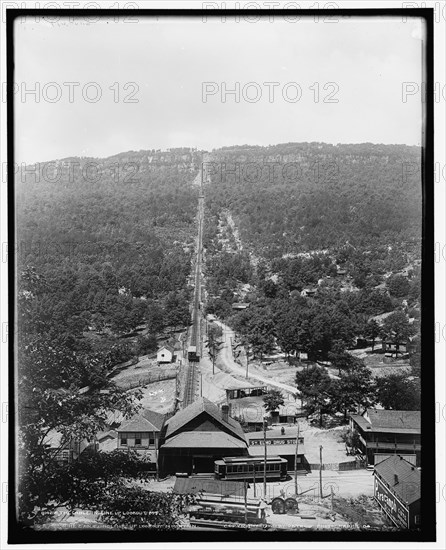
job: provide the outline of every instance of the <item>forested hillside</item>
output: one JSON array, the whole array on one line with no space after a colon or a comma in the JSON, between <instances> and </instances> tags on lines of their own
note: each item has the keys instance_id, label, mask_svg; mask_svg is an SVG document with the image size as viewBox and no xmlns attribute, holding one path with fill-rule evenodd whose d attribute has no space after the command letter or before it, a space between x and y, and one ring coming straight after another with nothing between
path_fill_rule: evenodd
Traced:
<instances>
[{"instance_id":1,"label":"forested hillside","mask_svg":"<svg viewBox=\"0 0 446 550\"><path fill-rule=\"evenodd\" d=\"M21 169L16 181L18 266L20 293L20 330L28 339L35 333L61 338L67 347L88 351L89 343L83 336L88 331L105 332L110 336L118 336L148 320L154 333L169 324L176 325L175 320L168 317L178 313L168 305L180 300L183 304L183 321L188 321L186 282L190 269L198 191L190 185L197 172L200 160L196 152L185 149L171 152L144 151L123 153L106 159L70 158Z\"/></svg>"},{"instance_id":2,"label":"forested hillside","mask_svg":"<svg viewBox=\"0 0 446 550\"><path fill-rule=\"evenodd\" d=\"M208 312L227 319L257 357L272 352L277 344L286 355L304 351L313 359L327 359L355 346L358 339L373 342L378 335L387 340L412 341L419 330L421 275L422 192L419 148L400 145L332 145L317 143L305 143L258 147L243 146L224 148L211 153L205 166L207 215L204 242L207 249ZM396 312L387 325L378 328L371 317ZM411 364L419 366L419 350L414 343ZM232 305L244 301L249 308L236 314Z\"/></svg>"},{"instance_id":3,"label":"forested hillside","mask_svg":"<svg viewBox=\"0 0 446 550\"><path fill-rule=\"evenodd\" d=\"M336 146L319 143L288 143L268 147L244 146L223 148L212 153L212 162L205 166L212 182L207 191L208 203L215 212L222 208L228 208L232 213L245 243L250 243L257 253L271 258L286 254L338 246L348 242L353 245L412 243L420 240L421 222L421 207L420 148L401 145L383 145L365 144Z\"/></svg>"}]
</instances>

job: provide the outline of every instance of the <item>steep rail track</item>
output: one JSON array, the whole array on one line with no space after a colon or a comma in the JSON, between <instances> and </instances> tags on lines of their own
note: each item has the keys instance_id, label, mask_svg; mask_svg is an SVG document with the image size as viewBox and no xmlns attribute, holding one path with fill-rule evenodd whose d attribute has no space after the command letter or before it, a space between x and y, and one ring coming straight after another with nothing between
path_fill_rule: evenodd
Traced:
<instances>
[{"instance_id":1,"label":"steep rail track","mask_svg":"<svg viewBox=\"0 0 446 550\"><path fill-rule=\"evenodd\" d=\"M186 379L184 392L183 407L190 405L195 400L196 396L198 383L199 365L201 354L202 343L201 330L201 290L202 268L202 250L203 230L204 208L204 200L203 187L201 184L198 202L198 213L197 218L198 231L195 269L194 294L191 319L192 324L190 329L186 369Z\"/></svg>"}]
</instances>

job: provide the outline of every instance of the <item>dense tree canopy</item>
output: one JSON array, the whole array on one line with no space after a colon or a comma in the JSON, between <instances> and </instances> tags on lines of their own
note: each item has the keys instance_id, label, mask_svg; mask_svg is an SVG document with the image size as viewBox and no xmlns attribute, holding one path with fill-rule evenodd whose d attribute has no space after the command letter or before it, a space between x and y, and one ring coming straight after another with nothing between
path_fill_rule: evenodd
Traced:
<instances>
[{"instance_id":1,"label":"dense tree canopy","mask_svg":"<svg viewBox=\"0 0 446 550\"><path fill-rule=\"evenodd\" d=\"M408 379L407 375L403 374L393 374L386 377L379 378L377 381L377 398L384 408L396 410L420 410L421 400L420 386L419 381Z\"/></svg>"}]
</instances>

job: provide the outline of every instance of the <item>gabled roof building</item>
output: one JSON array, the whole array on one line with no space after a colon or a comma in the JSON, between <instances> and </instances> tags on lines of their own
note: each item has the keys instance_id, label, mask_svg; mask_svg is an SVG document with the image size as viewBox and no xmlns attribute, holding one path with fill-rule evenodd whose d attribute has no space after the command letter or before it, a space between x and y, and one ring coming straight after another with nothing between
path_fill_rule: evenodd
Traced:
<instances>
[{"instance_id":1,"label":"gabled roof building","mask_svg":"<svg viewBox=\"0 0 446 550\"><path fill-rule=\"evenodd\" d=\"M223 405L221 409L213 403L205 398L201 398L179 412L167 421L161 436L160 461L160 468L165 474L184 473L188 474L210 472L214 472L214 461L225 456L248 456L248 445L243 431L239 423L229 416L227 405Z\"/></svg>"},{"instance_id":2,"label":"gabled roof building","mask_svg":"<svg viewBox=\"0 0 446 550\"><path fill-rule=\"evenodd\" d=\"M420 511L421 493L421 474L419 469L399 455L394 455L384 460L374 467L374 496L378 504L386 515L396 527L403 529L415 529L420 527L421 523Z\"/></svg>"},{"instance_id":3,"label":"gabled roof building","mask_svg":"<svg viewBox=\"0 0 446 550\"><path fill-rule=\"evenodd\" d=\"M118 437L117 440L117 448L123 450L133 450L144 456L145 461L151 464L154 470L157 464L160 435L165 419L165 415L146 409L126 422L125 420L117 430Z\"/></svg>"}]
</instances>

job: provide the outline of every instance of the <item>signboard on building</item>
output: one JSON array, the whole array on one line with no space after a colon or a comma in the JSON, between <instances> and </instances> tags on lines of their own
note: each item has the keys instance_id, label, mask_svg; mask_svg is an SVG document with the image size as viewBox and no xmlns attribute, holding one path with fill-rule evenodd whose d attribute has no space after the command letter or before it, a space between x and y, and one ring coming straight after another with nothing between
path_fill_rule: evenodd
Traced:
<instances>
[{"instance_id":1,"label":"signboard on building","mask_svg":"<svg viewBox=\"0 0 446 550\"><path fill-rule=\"evenodd\" d=\"M396 526L405 529L409 529L409 512L402 502L398 500L394 494L375 476L374 487L374 496L380 506L386 514Z\"/></svg>"},{"instance_id":2,"label":"signboard on building","mask_svg":"<svg viewBox=\"0 0 446 550\"><path fill-rule=\"evenodd\" d=\"M296 437L288 437L286 438L279 438L267 439L266 442L267 445L296 445ZM264 446L265 443L263 438L259 439L250 438L250 445L260 445ZM304 438L299 438L299 444L304 445Z\"/></svg>"}]
</instances>

